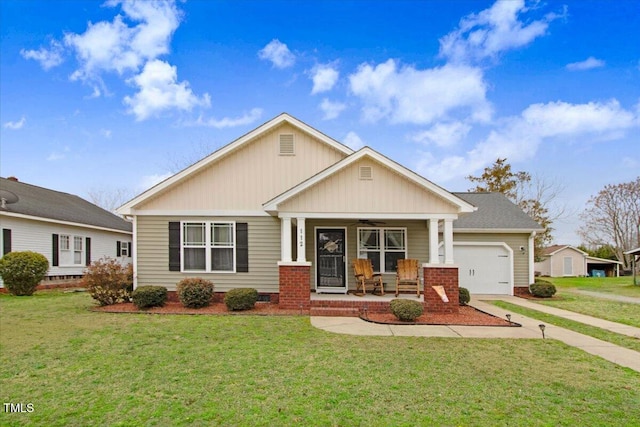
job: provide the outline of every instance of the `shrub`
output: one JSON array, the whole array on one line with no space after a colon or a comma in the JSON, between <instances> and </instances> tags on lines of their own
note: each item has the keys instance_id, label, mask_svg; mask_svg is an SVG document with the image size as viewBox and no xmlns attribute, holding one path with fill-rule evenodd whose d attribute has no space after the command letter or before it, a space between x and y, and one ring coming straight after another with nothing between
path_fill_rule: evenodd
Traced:
<instances>
[{"instance_id":1,"label":"shrub","mask_svg":"<svg viewBox=\"0 0 640 427\"><path fill-rule=\"evenodd\" d=\"M390 303L390 307L391 311L399 320L404 321L413 321L421 315L423 314L423 305L419 302L414 300L404 299L393 299Z\"/></svg>"},{"instance_id":2,"label":"shrub","mask_svg":"<svg viewBox=\"0 0 640 427\"><path fill-rule=\"evenodd\" d=\"M214 294L214 286L212 282L201 278L187 278L180 281L177 285L177 290L178 298L185 307L190 308L201 308L209 305Z\"/></svg>"},{"instance_id":3,"label":"shrub","mask_svg":"<svg viewBox=\"0 0 640 427\"><path fill-rule=\"evenodd\" d=\"M232 311L237 310L247 310L253 308L258 298L258 293L256 289L250 288L244 288L240 289L233 289L227 292L224 298L224 302L228 309Z\"/></svg>"},{"instance_id":4,"label":"shrub","mask_svg":"<svg viewBox=\"0 0 640 427\"><path fill-rule=\"evenodd\" d=\"M551 297L556 293L556 289L554 285L547 281L541 280L537 280L529 286L529 290L531 294L537 297L547 298Z\"/></svg>"},{"instance_id":5,"label":"shrub","mask_svg":"<svg viewBox=\"0 0 640 427\"><path fill-rule=\"evenodd\" d=\"M470 301L470 294L468 289L460 286L459 291L459 305L467 305Z\"/></svg>"},{"instance_id":6,"label":"shrub","mask_svg":"<svg viewBox=\"0 0 640 427\"><path fill-rule=\"evenodd\" d=\"M22 252L11 252L3 256L0 260L0 274L6 287L11 294L19 296L29 296L33 294L37 286L44 278L49 268L49 264L47 258L41 254L30 251Z\"/></svg>"},{"instance_id":7,"label":"shrub","mask_svg":"<svg viewBox=\"0 0 640 427\"><path fill-rule=\"evenodd\" d=\"M85 286L92 297L102 306L110 305L118 303L130 301L131 290L133 283L132 265L123 266L117 260L106 257L93 262L85 271L83 281Z\"/></svg>"},{"instance_id":8,"label":"shrub","mask_svg":"<svg viewBox=\"0 0 640 427\"><path fill-rule=\"evenodd\" d=\"M132 302L140 309L144 309L152 307L160 307L164 305L167 299L167 289L162 286L140 286L131 294Z\"/></svg>"}]
</instances>

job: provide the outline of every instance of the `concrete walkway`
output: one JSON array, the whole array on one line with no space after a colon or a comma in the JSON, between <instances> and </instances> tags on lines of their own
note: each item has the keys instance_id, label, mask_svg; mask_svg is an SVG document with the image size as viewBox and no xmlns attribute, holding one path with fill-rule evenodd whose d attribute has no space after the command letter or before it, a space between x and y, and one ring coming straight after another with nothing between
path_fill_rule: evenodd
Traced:
<instances>
[{"instance_id":1,"label":"concrete walkway","mask_svg":"<svg viewBox=\"0 0 640 427\"><path fill-rule=\"evenodd\" d=\"M453 337L476 338L508 338L543 339L539 325L543 322L511 312L511 321L522 325L522 327L494 327L425 325L388 325L376 324L352 317L327 317L315 316L311 317L311 325L329 332L354 335L387 336ZM640 353L598 339L546 323L545 336L550 339L556 339L617 364L640 372ZM640 339L640 328L636 328L534 303L518 297L487 295L476 295L469 305L504 319L509 311L495 306L487 301L500 300L595 326L615 332L635 337Z\"/></svg>"}]
</instances>

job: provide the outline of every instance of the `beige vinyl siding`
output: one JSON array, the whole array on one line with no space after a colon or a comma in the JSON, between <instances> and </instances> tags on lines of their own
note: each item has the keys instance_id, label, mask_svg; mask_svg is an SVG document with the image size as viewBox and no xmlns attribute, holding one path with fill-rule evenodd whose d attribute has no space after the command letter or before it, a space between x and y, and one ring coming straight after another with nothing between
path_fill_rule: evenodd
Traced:
<instances>
[{"instance_id":1,"label":"beige vinyl siding","mask_svg":"<svg viewBox=\"0 0 640 427\"><path fill-rule=\"evenodd\" d=\"M346 237L347 241L347 259L346 272L348 288L354 290L356 286L352 266L352 261L358 257L357 244L357 228L366 226L354 224L357 220L315 220L308 219L305 224L306 234L306 255L307 261L312 261L311 274L311 288L315 289L316 264L315 255L315 228L339 228L346 227L347 233ZM428 230L426 221L387 221L379 227L407 227L407 257L418 259L420 264L428 262ZM386 284L384 289L390 291L395 291L395 273L383 274L383 279Z\"/></svg>"},{"instance_id":2,"label":"beige vinyl siding","mask_svg":"<svg viewBox=\"0 0 640 427\"><path fill-rule=\"evenodd\" d=\"M420 186L379 163L365 158L350 165L309 188L279 206L279 212L310 212L333 213L351 212L356 213L456 213L457 209L437 195L429 192ZM372 179L360 179L360 167L371 167Z\"/></svg>"},{"instance_id":3,"label":"beige vinyl siding","mask_svg":"<svg viewBox=\"0 0 640 427\"><path fill-rule=\"evenodd\" d=\"M528 240L529 234L516 234L504 233L500 234L482 233L454 233L454 241L463 242L503 242L509 246L513 251L514 275L514 286L529 286L529 276L528 261L529 257L528 250ZM524 246L526 249L525 255L520 252L520 246Z\"/></svg>"},{"instance_id":4,"label":"beige vinyl siding","mask_svg":"<svg viewBox=\"0 0 640 427\"><path fill-rule=\"evenodd\" d=\"M267 217L186 217L152 216L138 216L137 221L137 238L138 286L145 285L161 285L166 287L170 290L175 290L176 284L185 277L202 277L213 281L216 291L224 292L234 288L245 287L251 287L256 289L260 292L278 292L279 282L277 263L280 259L280 222L277 218ZM210 221L215 219L222 221L248 222L249 269L249 273L185 273L169 271L168 264L169 255L168 246L168 223L172 221Z\"/></svg>"},{"instance_id":5,"label":"beige vinyl siding","mask_svg":"<svg viewBox=\"0 0 640 427\"><path fill-rule=\"evenodd\" d=\"M288 124L284 124L221 158L196 174L173 186L136 209L140 211L149 210L214 210L255 211L262 210L262 204L345 157L341 152ZM279 155L280 143L279 138L281 134L294 134L295 155Z\"/></svg>"},{"instance_id":6,"label":"beige vinyl siding","mask_svg":"<svg viewBox=\"0 0 640 427\"><path fill-rule=\"evenodd\" d=\"M534 271L542 276L550 276L551 274L551 268L550 270L551 263L551 259L552 258L548 257L540 261L535 263Z\"/></svg>"},{"instance_id":7,"label":"beige vinyl siding","mask_svg":"<svg viewBox=\"0 0 640 427\"><path fill-rule=\"evenodd\" d=\"M551 277L560 277L565 276L564 259L567 257L571 258L572 272L566 275L571 276L583 276L586 274L585 269L585 259L584 255L571 248L564 248L553 255L550 262L551 266Z\"/></svg>"}]
</instances>

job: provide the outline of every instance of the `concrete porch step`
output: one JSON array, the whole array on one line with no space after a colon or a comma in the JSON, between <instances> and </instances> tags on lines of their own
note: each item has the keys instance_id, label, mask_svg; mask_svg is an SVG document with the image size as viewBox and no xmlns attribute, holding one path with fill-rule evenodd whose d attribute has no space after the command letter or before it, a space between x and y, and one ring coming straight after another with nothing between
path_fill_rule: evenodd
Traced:
<instances>
[{"instance_id":1,"label":"concrete porch step","mask_svg":"<svg viewBox=\"0 0 640 427\"><path fill-rule=\"evenodd\" d=\"M310 307L310 316L325 316L348 317L358 317L360 313L360 309L353 307Z\"/></svg>"}]
</instances>

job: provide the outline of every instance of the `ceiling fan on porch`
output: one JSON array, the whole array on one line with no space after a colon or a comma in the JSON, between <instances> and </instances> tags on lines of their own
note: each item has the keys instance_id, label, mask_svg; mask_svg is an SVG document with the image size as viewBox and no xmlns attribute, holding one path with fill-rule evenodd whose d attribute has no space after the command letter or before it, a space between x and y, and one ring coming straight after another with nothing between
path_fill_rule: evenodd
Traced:
<instances>
[{"instance_id":1,"label":"ceiling fan on porch","mask_svg":"<svg viewBox=\"0 0 640 427\"><path fill-rule=\"evenodd\" d=\"M386 222L382 221L374 221L366 219L361 219L356 222L349 224L349 226L357 225L361 226L378 227L378 226L386 224Z\"/></svg>"}]
</instances>

